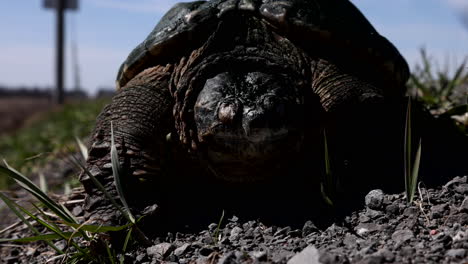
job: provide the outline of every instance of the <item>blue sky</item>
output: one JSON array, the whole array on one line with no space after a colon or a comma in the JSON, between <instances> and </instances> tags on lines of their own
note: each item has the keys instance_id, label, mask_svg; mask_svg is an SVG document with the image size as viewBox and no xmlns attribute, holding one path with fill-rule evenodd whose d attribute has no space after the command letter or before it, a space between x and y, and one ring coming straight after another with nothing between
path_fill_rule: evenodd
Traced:
<instances>
[{"instance_id":1,"label":"blue sky","mask_svg":"<svg viewBox=\"0 0 468 264\"><path fill-rule=\"evenodd\" d=\"M70 49L71 38L75 39L78 49L82 86L92 94L100 87L113 87L117 69L131 50L147 36L162 15L178 0L80 0L80 10L76 12L67 12L67 45L66 84L67 90L74 86L71 72ZM419 59L419 48L425 46L430 54L442 63L449 58L449 64L460 63L468 53L468 24L464 28L459 15L464 12L468 15L468 0L351 0L361 10L379 32L393 42L408 61L412 68ZM42 0L1 0L0 8L0 84L10 86L54 86L54 55L55 37L54 32L55 14L50 10L42 9Z\"/></svg>"}]
</instances>

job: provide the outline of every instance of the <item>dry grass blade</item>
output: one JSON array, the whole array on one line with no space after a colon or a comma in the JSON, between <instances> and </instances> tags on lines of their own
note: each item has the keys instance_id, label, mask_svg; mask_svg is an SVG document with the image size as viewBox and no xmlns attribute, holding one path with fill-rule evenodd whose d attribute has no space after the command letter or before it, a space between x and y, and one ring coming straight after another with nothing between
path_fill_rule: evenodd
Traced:
<instances>
[{"instance_id":1,"label":"dry grass blade","mask_svg":"<svg viewBox=\"0 0 468 264\"><path fill-rule=\"evenodd\" d=\"M48 192L48 188L47 183L45 177L43 173L39 173L39 185L42 192L46 193Z\"/></svg>"},{"instance_id":2,"label":"dry grass blade","mask_svg":"<svg viewBox=\"0 0 468 264\"><path fill-rule=\"evenodd\" d=\"M88 158L88 150L87 148L83 143L78 137L75 137L77 144L84 159L85 160L89 159Z\"/></svg>"}]
</instances>

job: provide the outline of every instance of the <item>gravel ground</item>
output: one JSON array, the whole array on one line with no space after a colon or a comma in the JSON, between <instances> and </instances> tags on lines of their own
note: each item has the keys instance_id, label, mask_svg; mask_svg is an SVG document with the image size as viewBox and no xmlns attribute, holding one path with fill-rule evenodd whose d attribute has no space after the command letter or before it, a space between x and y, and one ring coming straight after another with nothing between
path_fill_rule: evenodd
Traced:
<instances>
[{"instance_id":1,"label":"gravel ground","mask_svg":"<svg viewBox=\"0 0 468 264\"><path fill-rule=\"evenodd\" d=\"M289 226L269 226L257 221L243 221L235 216L226 216L219 230L216 223L209 224L206 229L196 233L168 233L164 236L156 238L152 246L129 249L125 256L125 263L286 263L290 264L311 263L468 263L468 187L467 176L455 178L438 189L422 189L414 204L408 205L403 194L394 194L388 195L379 190L372 190L363 200L361 209L346 216L342 222L335 223L321 230L310 221L305 222L302 228L296 229ZM55 256L43 244L8 245L2 244L0 256L4 263L43 263ZM26 228L19 226L0 233L1 237L24 236ZM84 214L77 204L69 206L77 216ZM80 202L81 196L78 190L70 199ZM56 242L61 247L66 247L65 242Z\"/></svg>"}]
</instances>

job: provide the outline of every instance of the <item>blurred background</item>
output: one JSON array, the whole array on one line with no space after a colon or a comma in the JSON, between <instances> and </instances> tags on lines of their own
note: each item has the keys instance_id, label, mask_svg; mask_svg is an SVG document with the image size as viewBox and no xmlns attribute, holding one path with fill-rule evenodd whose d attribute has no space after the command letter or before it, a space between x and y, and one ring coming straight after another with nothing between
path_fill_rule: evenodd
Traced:
<instances>
[{"instance_id":1,"label":"blurred background","mask_svg":"<svg viewBox=\"0 0 468 264\"><path fill-rule=\"evenodd\" d=\"M65 89L69 91L78 88L94 96L101 89L113 89L117 70L130 51L146 37L161 17L178 0L73 0L78 2L78 9L65 11ZM468 53L468 0L397 0L387 1L365 0L351 0L365 15L379 32L393 42L412 67L420 60L420 48L424 46L429 54L442 63L460 63ZM0 86L6 88L52 88L55 84L55 52L56 14L54 10L44 8L44 0L27 1L3 0L0 3Z\"/></svg>"},{"instance_id":2,"label":"blurred background","mask_svg":"<svg viewBox=\"0 0 468 264\"><path fill-rule=\"evenodd\" d=\"M45 157L57 157L49 153L57 153L70 146L75 137L84 138L90 133L97 114L113 94L115 79L118 68L131 50L145 38L162 16L178 0L75 0L65 5L64 18L64 72L63 85L65 92L65 105L57 106L52 95L56 88L56 64L57 0L39 0L31 1L1 0L0 5L0 158L5 158L18 167L30 169L29 164ZM352 0L379 32L390 40L400 51L407 60L414 74L410 87L415 95L426 97L434 104L432 108L439 109L448 102L439 98L449 98L453 90L461 91L461 99L466 98L467 68L464 62L468 53L468 0L394 0L390 1L368 0Z\"/></svg>"}]
</instances>

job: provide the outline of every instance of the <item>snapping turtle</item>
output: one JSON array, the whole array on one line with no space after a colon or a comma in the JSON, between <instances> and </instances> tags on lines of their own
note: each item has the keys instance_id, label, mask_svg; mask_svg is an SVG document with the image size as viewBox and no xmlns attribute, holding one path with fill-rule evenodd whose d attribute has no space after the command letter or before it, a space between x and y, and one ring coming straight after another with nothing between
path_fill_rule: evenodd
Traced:
<instances>
[{"instance_id":1,"label":"snapping turtle","mask_svg":"<svg viewBox=\"0 0 468 264\"><path fill-rule=\"evenodd\" d=\"M261 201L269 212L276 211L283 205L289 208L291 204L279 202L300 192L301 201L318 193L319 179L323 157L323 130L328 128L330 137L335 139L330 146L343 144L341 152L337 152L336 171L344 170L362 162L353 150L357 146L343 143L364 140L371 141L382 123L378 121L384 114L387 105L404 97L409 71L404 59L390 42L378 33L354 5L347 0L213 0L177 4L168 11L145 40L132 51L118 72L117 85L118 93L100 115L92 136L87 168L115 196L110 159L110 125L112 121L120 158L125 172L124 185L127 198L135 209L157 202L162 211L171 212L181 210L198 212L195 207L219 202L219 207L242 206L241 199L253 202ZM88 195L85 206L89 213L106 218L112 209L87 176L83 173L80 178ZM266 189L277 191L278 201L269 207L265 204L275 199L262 194ZM359 127L369 122L378 127L365 134Z\"/></svg>"}]
</instances>

